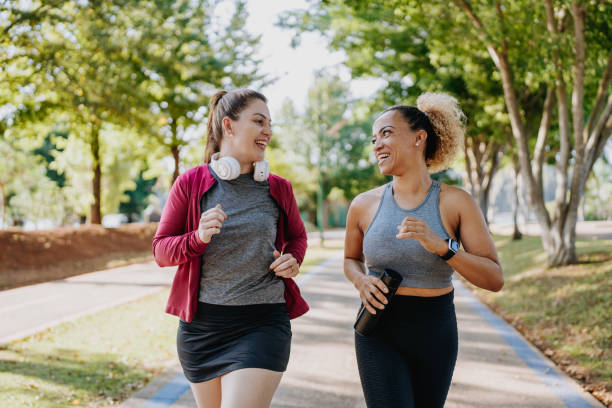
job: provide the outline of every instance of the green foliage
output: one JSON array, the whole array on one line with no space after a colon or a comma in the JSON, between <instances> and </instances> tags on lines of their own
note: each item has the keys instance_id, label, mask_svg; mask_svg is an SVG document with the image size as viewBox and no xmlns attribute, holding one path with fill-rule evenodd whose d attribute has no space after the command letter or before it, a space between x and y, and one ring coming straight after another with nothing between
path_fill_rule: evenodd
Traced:
<instances>
[{"instance_id":1,"label":"green foliage","mask_svg":"<svg viewBox=\"0 0 612 408\"><path fill-rule=\"evenodd\" d=\"M0 156L4 158L0 162L0 225L22 225L25 220L36 222L46 219L63 220L70 207L56 182L47 177L47 167L42 159L23 147L14 145L0 139Z\"/></svg>"},{"instance_id":2,"label":"green foliage","mask_svg":"<svg viewBox=\"0 0 612 408\"><path fill-rule=\"evenodd\" d=\"M255 58L254 54L259 38L248 33L245 29L247 15L244 1L236 1L233 14L226 25L221 25L214 15L213 10L218 1L201 1L195 3L187 1L163 2L139 1L139 8L125 18L131 18L129 34L137 40L130 49L142 66L145 78L141 85L151 109L145 115L154 116L145 121L145 130L170 151L179 151L193 141L193 135L189 135L188 128L202 123L210 95L219 89L239 87L265 80L258 72L260 61ZM180 163L176 161L176 170Z\"/></svg>"},{"instance_id":3,"label":"green foliage","mask_svg":"<svg viewBox=\"0 0 612 408\"><path fill-rule=\"evenodd\" d=\"M505 111L502 88L499 76L491 75L495 70L495 66L486 53L476 47L476 43L452 23L455 15L445 6L435 3L425 3L413 1L391 1L373 2L332 0L315 2L309 11L288 13L280 19L280 25L298 30L298 36L305 31L318 31L328 36L332 47L344 50L348 56L346 64L351 70L353 77L374 77L384 79L387 83L370 110L374 111L393 105L404 104L415 105L417 96L426 91L444 91L457 97L468 118L467 126L468 148L477 149L481 143L491 143L502 146L508 144L509 121Z\"/></svg>"},{"instance_id":4,"label":"green foliage","mask_svg":"<svg viewBox=\"0 0 612 408\"><path fill-rule=\"evenodd\" d=\"M371 121L368 107L359 101L352 100L348 88L348 84L332 73L321 71L308 92L307 104L303 115L299 114L290 101L286 101L281 111L278 129L275 133L282 135L277 137L281 155L272 154L272 158L282 157L286 165L280 174L285 174L294 184L302 210L314 212L315 206L315 197L318 190L319 176L323 189L324 200L334 187L342 190L344 197L349 200L361 192L385 182L376 167L369 159L371 151L369 134Z\"/></svg>"},{"instance_id":5,"label":"green foliage","mask_svg":"<svg viewBox=\"0 0 612 408\"><path fill-rule=\"evenodd\" d=\"M42 157L47 165L46 172L46 176L57 184L60 188L65 186L66 178L63 173L58 173L54 168L50 168L50 164L55 160L54 152L62 152L53 141L52 139L56 137L67 138L68 135L64 133L52 132L45 137L43 145L33 151L33 153Z\"/></svg>"},{"instance_id":6,"label":"green foliage","mask_svg":"<svg viewBox=\"0 0 612 408\"><path fill-rule=\"evenodd\" d=\"M147 168L148 177L165 176L164 156L176 152L175 168L178 173L181 148L202 137L197 128L204 121L209 95L221 87L231 88L268 80L258 73L260 62L253 56L260 37L245 32L246 15L245 1L235 1L230 20L215 18L218 0L176 0L163 2L152 0L103 0L90 2L56 1L11 2L0 4L0 80L4 85L0 90L0 136L13 142L28 138L34 142L48 163L48 174L60 183L61 190L77 214L87 214L91 205L93 219L99 218L101 212L115 212L121 200L129 199L122 193L134 187L133 178ZM66 149L51 153L51 142L41 139L55 128L61 128L69 138L60 142Z\"/></svg>"},{"instance_id":7,"label":"green foliage","mask_svg":"<svg viewBox=\"0 0 612 408\"><path fill-rule=\"evenodd\" d=\"M123 193L128 196L128 202L122 202L119 206L119 212L128 215L128 222L131 222L139 217L145 209L148 204L148 199L157 180L158 179L145 179L143 176L143 171L140 171L137 178L134 180L136 187Z\"/></svg>"},{"instance_id":8,"label":"green foliage","mask_svg":"<svg viewBox=\"0 0 612 408\"><path fill-rule=\"evenodd\" d=\"M450 169L448 169L437 173L431 174L431 178L440 182L451 185L456 185L461 186L462 182L460 175Z\"/></svg>"}]
</instances>

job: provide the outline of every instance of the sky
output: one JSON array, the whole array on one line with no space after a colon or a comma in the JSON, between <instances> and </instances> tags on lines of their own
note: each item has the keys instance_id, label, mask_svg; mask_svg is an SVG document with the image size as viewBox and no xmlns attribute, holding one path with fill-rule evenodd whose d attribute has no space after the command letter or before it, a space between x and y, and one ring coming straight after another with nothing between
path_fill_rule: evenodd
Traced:
<instances>
[{"instance_id":1,"label":"sky","mask_svg":"<svg viewBox=\"0 0 612 408\"><path fill-rule=\"evenodd\" d=\"M280 14L285 11L308 8L308 2L304 0L249 0L247 4L249 15L247 22L247 30L254 34L262 34L258 55L262 60L261 70L278 79L275 83L261 90L269 100L268 104L272 115L279 112L284 100L289 97L299 111L305 107L308 88L314 83L314 72L324 67L337 67L339 73L344 80L350 80L350 75L347 68L340 66L345 57L344 52L332 52L328 47L328 41L319 34L311 33L304 34L299 48L295 49L291 48L290 43L294 32L276 26ZM380 80L351 80L351 92L354 97L362 97L367 98L384 84Z\"/></svg>"}]
</instances>

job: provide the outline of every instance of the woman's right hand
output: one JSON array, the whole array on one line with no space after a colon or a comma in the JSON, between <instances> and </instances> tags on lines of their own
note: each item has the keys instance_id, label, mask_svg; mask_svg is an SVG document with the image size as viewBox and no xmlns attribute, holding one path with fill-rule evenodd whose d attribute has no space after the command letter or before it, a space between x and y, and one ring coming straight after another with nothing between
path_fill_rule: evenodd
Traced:
<instances>
[{"instance_id":1,"label":"woman's right hand","mask_svg":"<svg viewBox=\"0 0 612 408\"><path fill-rule=\"evenodd\" d=\"M211 240L213 235L215 235L219 233L222 225L227 216L222 209L220 204L218 204L213 208L209 209L202 214L200 220L198 230L198 236L200 240L204 243L208 244Z\"/></svg>"},{"instance_id":2,"label":"woman's right hand","mask_svg":"<svg viewBox=\"0 0 612 408\"><path fill-rule=\"evenodd\" d=\"M378 278L372 275L363 274L355 286L359 291L362 302L365 308L372 314L376 314L376 308L382 310L388 302L384 294L384 293L388 293L388 289L384 283Z\"/></svg>"}]
</instances>

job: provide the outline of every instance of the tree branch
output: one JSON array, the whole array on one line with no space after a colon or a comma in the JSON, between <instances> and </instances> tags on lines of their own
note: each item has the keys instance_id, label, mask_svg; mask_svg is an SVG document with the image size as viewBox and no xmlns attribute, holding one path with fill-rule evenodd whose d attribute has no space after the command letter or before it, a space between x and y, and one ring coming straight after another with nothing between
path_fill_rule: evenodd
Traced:
<instances>
[{"instance_id":1,"label":"tree branch","mask_svg":"<svg viewBox=\"0 0 612 408\"><path fill-rule=\"evenodd\" d=\"M585 58L586 50L585 27L586 10L584 5L574 2L572 5L572 12L574 24L575 42L575 56L573 68L574 79L573 83L572 102L572 107L574 131L574 136L576 143L576 150L584 148L586 141L583 134L584 126L584 93L585 71Z\"/></svg>"},{"instance_id":2,"label":"tree branch","mask_svg":"<svg viewBox=\"0 0 612 408\"><path fill-rule=\"evenodd\" d=\"M583 183L585 183L589 173L598 157L600 156L607 141L610 135L610 129L612 126L612 95L610 95L606 106L601 116L601 119L589 138L586 148L586 157L583 178Z\"/></svg>"},{"instance_id":3,"label":"tree branch","mask_svg":"<svg viewBox=\"0 0 612 408\"><path fill-rule=\"evenodd\" d=\"M485 196L488 197L488 193L490 189L492 180L497 170L501 157L503 150L503 146L495 142L491 143L490 161L490 165L487 171L483 180L483 189L485 192Z\"/></svg>"},{"instance_id":4,"label":"tree branch","mask_svg":"<svg viewBox=\"0 0 612 408\"><path fill-rule=\"evenodd\" d=\"M38 13L46 7L45 4L41 4L39 7L32 11L23 11L19 10L19 16L4 29L4 34L8 34L9 31L16 25L22 22L23 21L29 20L33 17L37 16Z\"/></svg>"},{"instance_id":5,"label":"tree branch","mask_svg":"<svg viewBox=\"0 0 612 408\"><path fill-rule=\"evenodd\" d=\"M506 33L504 19L500 1L498 0L496 2L496 9L501 31L502 53L507 56L508 54L508 49L506 37Z\"/></svg>"},{"instance_id":6,"label":"tree branch","mask_svg":"<svg viewBox=\"0 0 612 408\"><path fill-rule=\"evenodd\" d=\"M521 108L514 84L512 67L506 55L499 52L487 34L483 24L473 11L470 3L466 0L453 0L454 4L466 13L478 31L478 35L485 45L493 61L500 72L504 94L505 103L509 116L513 135L516 141L521 171L521 176L529 192L529 200L535 211L539 220L545 231L543 231L544 235L548 237L550 225L550 217L544 203L543 197L541 193L537 191L536 183L531 168L530 157L528 143L528 133L522 115Z\"/></svg>"},{"instance_id":7,"label":"tree branch","mask_svg":"<svg viewBox=\"0 0 612 408\"><path fill-rule=\"evenodd\" d=\"M475 194L474 185L475 185L472 172L472 159L471 154L472 156L471 150L469 146L469 137L465 137L464 140L464 149L466 168L467 176L469 181L473 197Z\"/></svg>"},{"instance_id":8,"label":"tree branch","mask_svg":"<svg viewBox=\"0 0 612 408\"><path fill-rule=\"evenodd\" d=\"M547 138L548 138L554 105L555 98L554 97L554 86L552 87L548 86L538 133L538 135L534 151L534 160L532 172L535 176L536 185L539 191L543 191L543 181L542 172L544 161L545 151Z\"/></svg>"},{"instance_id":9,"label":"tree branch","mask_svg":"<svg viewBox=\"0 0 612 408\"><path fill-rule=\"evenodd\" d=\"M555 24L555 20L554 11L551 0L545 0L545 6L547 22L547 28L549 32L556 34L558 33L557 28Z\"/></svg>"},{"instance_id":10,"label":"tree branch","mask_svg":"<svg viewBox=\"0 0 612 408\"><path fill-rule=\"evenodd\" d=\"M571 9L574 26L574 62L572 70L573 74L572 109L574 128L574 149L573 172L570 186L569 199L565 214L568 221L563 227L565 239L571 242L575 239L575 223L579 203L584 192L584 186L583 181L587 167L585 161L585 145L586 141L583 134L584 128L584 97L585 63L586 46L585 33L586 6L579 0L572 2Z\"/></svg>"},{"instance_id":11,"label":"tree branch","mask_svg":"<svg viewBox=\"0 0 612 408\"><path fill-rule=\"evenodd\" d=\"M477 30L479 36L486 46L495 64L499 67L499 52L492 41L490 40L490 36L486 30L482 22L479 18L474 12L470 3L466 0L454 0L455 5L460 8L464 10L468 17L470 19Z\"/></svg>"},{"instance_id":12,"label":"tree branch","mask_svg":"<svg viewBox=\"0 0 612 408\"><path fill-rule=\"evenodd\" d=\"M583 139L587 140L587 135L591 135L602 108L603 108L609 84L612 77L612 50L608 57L607 64L605 70L598 88L594 105L584 130L585 134ZM606 122L605 117L601 122Z\"/></svg>"}]
</instances>

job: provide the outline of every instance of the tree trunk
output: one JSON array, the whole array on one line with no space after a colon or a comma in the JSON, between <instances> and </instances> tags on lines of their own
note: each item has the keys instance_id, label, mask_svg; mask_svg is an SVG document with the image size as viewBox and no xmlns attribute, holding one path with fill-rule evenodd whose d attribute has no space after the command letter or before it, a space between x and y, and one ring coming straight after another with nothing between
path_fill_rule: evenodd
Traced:
<instances>
[{"instance_id":1,"label":"tree trunk","mask_svg":"<svg viewBox=\"0 0 612 408\"><path fill-rule=\"evenodd\" d=\"M5 223L6 219L6 197L4 188L4 184L0 184L0 193L2 205L2 216L1 223L0 227L4 228Z\"/></svg>"},{"instance_id":2,"label":"tree trunk","mask_svg":"<svg viewBox=\"0 0 612 408\"><path fill-rule=\"evenodd\" d=\"M476 137L466 137L464 140L464 150L466 162L466 168L472 196L477 200L486 222L488 223L488 212L491 186L493 178L499 168L500 157L503 152L503 148L500 144L493 140L487 140L485 135L482 140Z\"/></svg>"},{"instance_id":3,"label":"tree trunk","mask_svg":"<svg viewBox=\"0 0 612 408\"><path fill-rule=\"evenodd\" d=\"M93 161L93 178L92 182L94 201L91 206L90 217L90 224L101 224L101 175L100 152L99 135L100 137L100 127L97 123L92 125L91 140L91 144L90 144Z\"/></svg>"},{"instance_id":4,"label":"tree trunk","mask_svg":"<svg viewBox=\"0 0 612 408\"><path fill-rule=\"evenodd\" d=\"M518 181L519 173L519 167L516 157L513 164L514 175L515 173L514 187L515 197L514 195L513 218L513 231L512 240L518 240L522 239L522 234L519 228L518 224L519 202L519 186Z\"/></svg>"},{"instance_id":5,"label":"tree trunk","mask_svg":"<svg viewBox=\"0 0 612 408\"><path fill-rule=\"evenodd\" d=\"M171 182L171 187L180 174L180 146L177 134L177 126L176 119L172 118L171 124L172 140L172 145L171 143L170 148L174 161L174 169L173 176Z\"/></svg>"},{"instance_id":6,"label":"tree trunk","mask_svg":"<svg viewBox=\"0 0 612 408\"><path fill-rule=\"evenodd\" d=\"M178 145L176 145L171 147L171 151L174 161L174 170L172 179L171 183L171 187L180 174L179 170L180 158L180 150Z\"/></svg>"},{"instance_id":7,"label":"tree trunk","mask_svg":"<svg viewBox=\"0 0 612 408\"><path fill-rule=\"evenodd\" d=\"M551 234L552 248L548 250L548 262L549 266L556 266L567 265L577 263L578 259L576 253L575 241L576 219L572 220L568 219L566 222L566 226L563 231L558 225L552 229Z\"/></svg>"},{"instance_id":8,"label":"tree trunk","mask_svg":"<svg viewBox=\"0 0 612 408\"><path fill-rule=\"evenodd\" d=\"M585 184L582 183L583 172L586 165L586 141L584 137L584 93L585 71L585 57L586 51L585 28L586 10L584 5L574 1L571 6L574 25L574 62L572 70L573 77L572 104L572 113L574 137L574 165L570 189L567 216L564 227L561 231L565 250L561 255L560 262L554 265L563 265L577 263L578 259L575 248L577 218L578 214L578 206L584 194Z\"/></svg>"}]
</instances>

